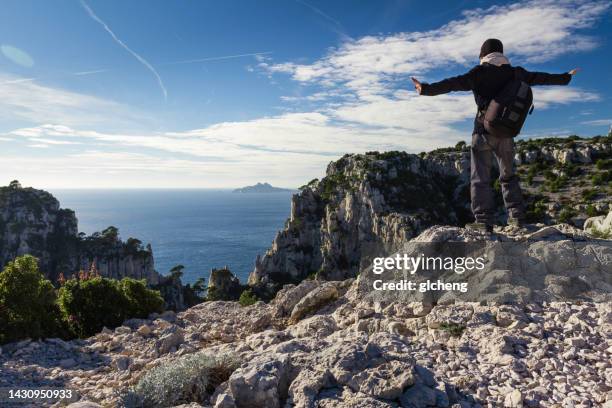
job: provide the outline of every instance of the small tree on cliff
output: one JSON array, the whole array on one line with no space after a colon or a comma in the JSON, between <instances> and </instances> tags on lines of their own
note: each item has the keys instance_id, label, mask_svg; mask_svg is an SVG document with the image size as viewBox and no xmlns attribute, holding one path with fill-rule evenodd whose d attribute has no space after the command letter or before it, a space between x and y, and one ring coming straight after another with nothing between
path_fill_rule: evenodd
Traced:
<instances>
[{"instance_id":1,"label":"small tree on cliff","mask_svg":"<svg viewBox=\"0 0 612 408\"><path fill-rule=\"evenodd\" d=\"M170 269L170 276L174 279L178 279L182 278L184 269L185 269L184 265L180 264L179 264Z\"/></svg>"},{"instance_id":2,"label":"small tree on cliff","mask_svg":"<svg viewBox=\"0 0 612 408\"><path fill-rule=\"evenodd\" d=\"M119 238L119 232L118 228L113 226L108 227L102 231L101 236L104 240L110 242L114 242L118 240Z\"/></svg>"},{"instance_id":3,"label":"small tree on cliff","mask_svg":"<svg viewBox=\"0 0 612 408\"><path fill-rule=\"evenodd\" d=\"M204 277L199 277L193 285L192 287L195 294L199 297L203 299L205 296L207 288L206 285L206 281Z\"/></svg>"},{"instance_id":4,"label":"small tree on cliff","mask_svg":"<svg viewBox=\"0 0 612 408\"><path fill-rule=\"evenodd\" d=\"M12 189L21 189L22 187L19 181L18 180L14 180L9 183L9 188Z\"/></svg>"}]
</instances>

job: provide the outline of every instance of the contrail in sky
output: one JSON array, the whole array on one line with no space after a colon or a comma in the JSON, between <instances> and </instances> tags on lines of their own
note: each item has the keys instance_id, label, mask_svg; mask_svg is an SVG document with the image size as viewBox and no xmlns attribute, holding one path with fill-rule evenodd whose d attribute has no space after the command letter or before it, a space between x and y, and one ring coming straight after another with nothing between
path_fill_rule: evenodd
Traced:
<instances>
[{"instance_id":1,"label":"contrail in sky","mask_svg":"<svg viewBox=\"0 0 612 408\"><path fill-rule=\"evenodd\" d=\"M266 52L262 52L241 54L223 56L215 57L209 57L205 58L176 61L166 63L158 64L159 65L171 65L186 64L202 62L224 60L244 57L253 56L272 54L271 50Z\"/></svg>"},{"instance_id":2,"label":"contrail in sky","mask_svg":"<svg viewBox=\"0 0 612 408\"><path fill-rule=\"evenodd\" d=\"M110 34L114 41L127 51L133 56L150 71L154 74L161 89L163 93L165 99L167 99L167 91L162 80L162 79L155 69L149 62L127 46L124 42L119 39L103 20L101 20L85 2L84 0L81 0L81 5L87 12L92 19L97 22Z\"/></svg>"},{"instance_id":3,"label":"contrail in sky","mask_svg":"<svg viewBox=\"0 0 612 408\"><path fill-rule=\"evenodd\" d=\"M90 75L100 73L108 72L110 70L108 69L96 69L98 70L93 70L77 72L72 73L71 75L78 76Z\"/></svg>"},{"instance_id":4,"label":"contrail in sky","mask_svg":"<svg viewBox=\"0 0 612 408\"><path fill-rule=\"evenodd\" d=\"M312 5L301 0L294 0L298 3L310 9L314 12L330 22L334 24L331 28L331 29L345 39L351 40L351 37L346 34L342 25L339 21L329 15L318 8Z\"/></svg>"},{"instance_id":5,"label":"contrail in sky","mask_svg":"<svg viewBox=\"0 0 612 408\"><path fill-rule=\"evenodd\" d=\"M274 53L271 51L267 51L265 52L260 52L240 54L222 56L212 57L208 57L197 59L182 60L156 64L156 65L161 66L187 64L212 61L219 61L240 58L253 56L268 55ZM60 77L58 78L73 76L81 76L94 75L100 73L110 72L114 69L106 68L98 69L74 72L58 76L50 76L53 77ZM7 80L0 83L0 85L11 84L15 84L25 82L32 82L41 79L50 78L48 77L32 77L28 78L22 78Z\"/></svg>"}]
</instances>

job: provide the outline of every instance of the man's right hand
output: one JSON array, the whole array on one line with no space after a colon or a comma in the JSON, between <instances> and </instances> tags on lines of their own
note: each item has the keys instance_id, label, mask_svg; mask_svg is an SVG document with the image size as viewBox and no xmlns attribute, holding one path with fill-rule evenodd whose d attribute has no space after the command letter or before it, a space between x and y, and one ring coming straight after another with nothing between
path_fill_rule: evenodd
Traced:
<instances>
[{"instance_id":1,"label":"man's right hand","mask_svg":"<svg viewBox=\"0 0 612 408\"><path fill-rule=\"evenodd\" d=\"M415 77L411 77L411 79L413 82L416 90L419 95L421 94L422 90L422 86L421 82L416 79Z\"/></svg>"},{"instance_id":2,"label":"man's right hand","mask_svg":"<svg viewBox=\"0 0 612 408\"><path fill-rule=\"evenodd\" d=\"M568 73L573 76L581 70L580 68L577 68L570 70Z\"/></svg>"}]
</instances>

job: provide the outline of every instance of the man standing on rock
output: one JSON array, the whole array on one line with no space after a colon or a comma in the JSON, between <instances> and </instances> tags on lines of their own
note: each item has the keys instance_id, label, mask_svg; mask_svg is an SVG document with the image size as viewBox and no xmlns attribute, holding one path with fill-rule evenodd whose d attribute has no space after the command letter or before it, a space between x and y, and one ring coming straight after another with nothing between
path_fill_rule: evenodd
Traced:
<instances>
[{"instance_id":1,"label":"man standing on rock","mask_svg":"<svg viewBox=\"0 0 612 408\"><path fill-rule=\"evenodd\" d=\"M491 180L492 153L499 164L499 179L508 216L508 225L523 227L525 223L525 212L522 194L514 167L514 140L510 137L497 137L490 134L484 128L483 117L490 102L504 87L508 82L516 78L530 85L567 85L578 70L574 69L564 74L551 74L539 72L530 72L520 67L511 66L508 58L503 55L503 43L497 39L487 39L482 45L480 53L480 64L473 68L467 73L431 84L419 82L416 78L411 77L417 92L421 95L433 96L456 91L472 91L478 108L474 124L471 146L471 201L475 222L465 227L487 232L491 232L493 228L494 202Z\"/></svg>"}]
</instances>

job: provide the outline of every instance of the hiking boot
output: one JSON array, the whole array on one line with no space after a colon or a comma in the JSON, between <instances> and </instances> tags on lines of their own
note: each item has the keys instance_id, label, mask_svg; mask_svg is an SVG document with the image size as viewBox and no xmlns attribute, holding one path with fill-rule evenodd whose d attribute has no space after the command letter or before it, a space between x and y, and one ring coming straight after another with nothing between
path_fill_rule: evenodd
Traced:
<instances>
[{"instance_id":1,"label":"hiking boot","mask_svg":"<svg viewBox=\"0 0 612 408\"><path fill-rule=\"evenodd\" d=\"M473 223L469 223L465 225L465 228L469 230L484 233L492 233L493 231L493 225L485 223L479 222L475 222Z\"/></svg>"}]
</instances>

